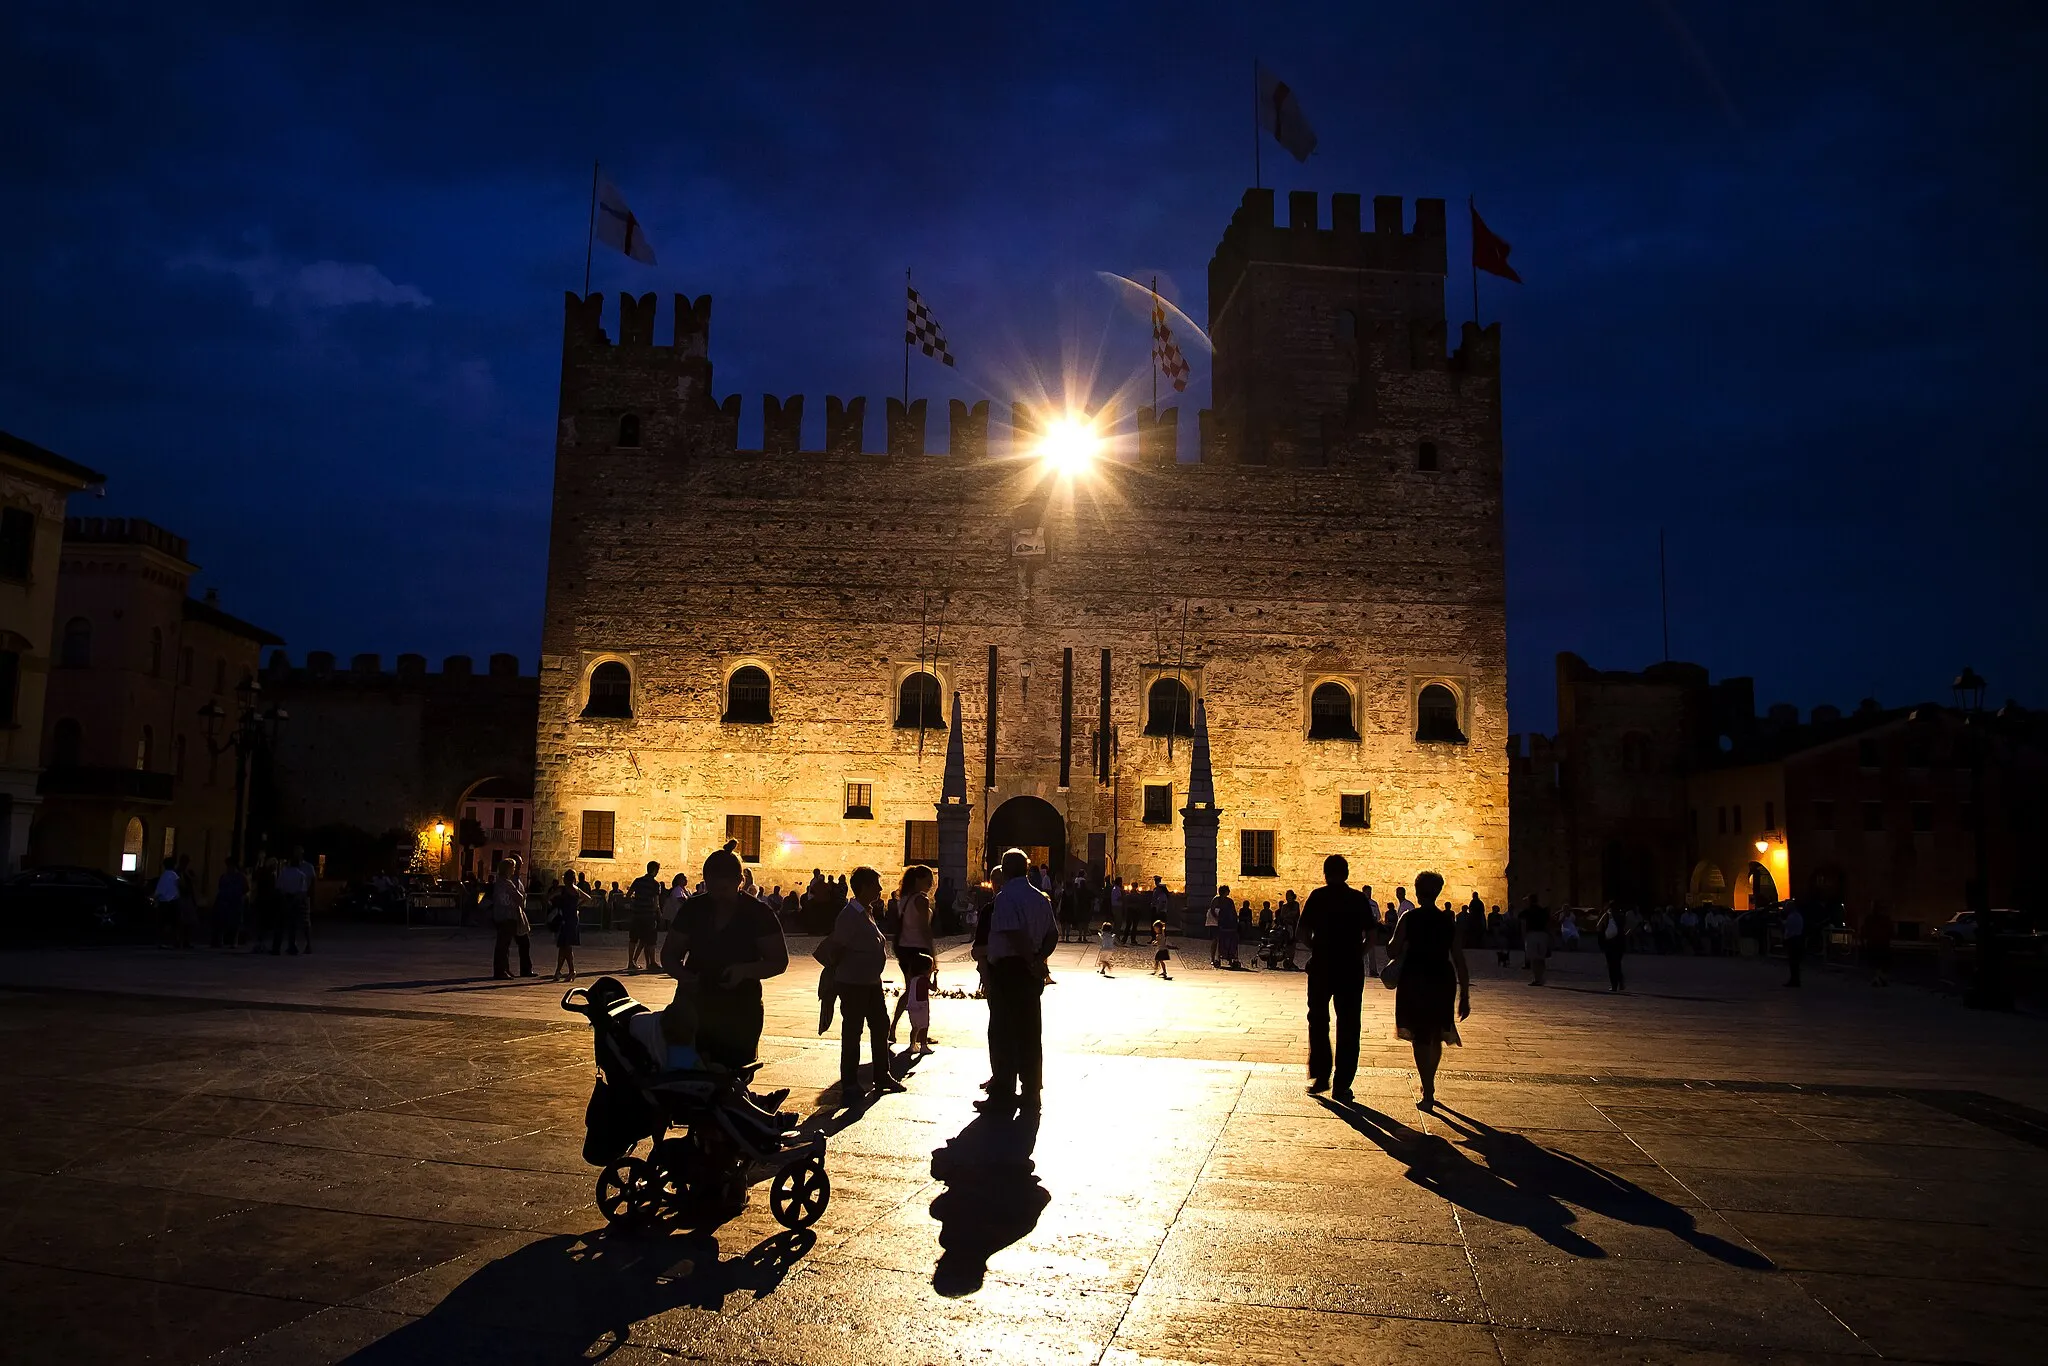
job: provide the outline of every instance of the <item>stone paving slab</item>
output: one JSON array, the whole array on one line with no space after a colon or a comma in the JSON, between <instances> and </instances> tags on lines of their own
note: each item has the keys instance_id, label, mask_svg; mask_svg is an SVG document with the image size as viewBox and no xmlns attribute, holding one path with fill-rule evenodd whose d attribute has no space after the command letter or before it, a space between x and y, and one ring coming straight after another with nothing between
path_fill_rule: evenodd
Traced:
<instances>
[{"instance_id":1,"label":"stone paving slab","mask_svg":"<svg viewBox=\"0 0 2048 1366\"><path fill-rule=\"evenodd\" d=\"M11 1306L8 1360L224 1362L935 1362L1661 1362L2038 1361L2048 1310L2048 1162L2040 1019L1970 1015L1943 998L1816 971L1811 991L1786 993L1770 965L1728 960L1632 960L1633 996L1587 990L1595 965L1561 962L1548 990L1483 966L1468 1027L1440 1086L1447 1109L1424 1115L1382 992L1368 995L1365 1064L1349 1107L1301 1091L1302 976L1178 965L1174 980L1094 976L1088 949L1063 949L1047 1006L1049 1094L1036 1129L1003 1129L973 1116L985 1007L969 998L934 1002L938 1051L910 1074L911 1087L831 1135L832 1204L816 1228L793 1235L772 1222L763 1197L715 1230L630 1238L603 1233L580 1152L590 1072L588 1029L556 1009L561 984L478 982L479 933L329 933L311 957L155 951L0 955L0 1301ZM764 1078L807 1110L834 1101L837 1041L817 1037L809 972L770 984ZM660 978L627 980L660 1005ZM966 981L956 945L941 974Z\"/></svg>"}]
</instances>

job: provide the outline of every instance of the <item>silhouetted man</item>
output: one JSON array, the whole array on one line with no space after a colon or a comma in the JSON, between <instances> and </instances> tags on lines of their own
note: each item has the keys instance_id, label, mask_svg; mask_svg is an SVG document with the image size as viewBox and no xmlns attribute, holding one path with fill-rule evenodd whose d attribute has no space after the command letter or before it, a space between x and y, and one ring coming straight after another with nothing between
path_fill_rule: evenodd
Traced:
<instances>
[{"instance_id":1,"label":"silhouetted man","mask_svg":"<svg viewBox=\"0 0 2048 1366\"><path fill-rule=\"evenodd\" d=\"M1020 1110L1033 1114L1039 1110L1043 1068L1041 1001L1047 962L1057 946L1058 934L1049 898L1028 881L1029 861L1020 849L1005 851L1001 866L1006 878L990 909L987 943L981 950L985 988L989 1009L989 1041L992 1078L987 1098L977 1105L984 1113L1006 1117Z\"/></svg>"},{"instance_id":2,"label":"silhouetted man","mask_svg":"<svg viewBox=\"0 0 2048 1366\"><path fill-rule=\"evenodd\" d=\"M1348 886L1348 861L1335 853L1324 860L1326 885L1311 892L1299 924L1312 953L1308 969L1309 1094L1332 1090L1336 1100L1350 1102L1359 1056L1365 945L1371 922L1368 899ZM1334 1051L1330 1034L1330 1014L1335 1011Z\"/></svg>"}]
</instances>

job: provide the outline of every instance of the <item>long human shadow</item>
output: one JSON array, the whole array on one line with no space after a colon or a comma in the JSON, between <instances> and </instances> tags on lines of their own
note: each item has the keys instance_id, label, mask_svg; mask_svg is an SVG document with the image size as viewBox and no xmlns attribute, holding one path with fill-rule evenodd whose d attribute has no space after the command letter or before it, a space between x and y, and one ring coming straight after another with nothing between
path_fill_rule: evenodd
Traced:
<instances>
[{"instance_id":1,"label":"long human shadow","mask_svg":"<svg viewBox=\"0 0 2048 1366\"><path fill-rule=\"evenodd\" d=\"M933 1289L942 1296L958 1297L974 1293L984 1285L988 1261L996 1252L1030 1235L1051 1197L1036 1178L1033 1154L1038 1133L1038 1117L1028 1114L1013 1120L980 1115L932 1155L931 1176L948 1187L930 1205L930 1213L940 1224L941 1255L933 1273Z\"/></svg>"},{"instance_id":2,"label":"long human shadow","mask_svg":"<svg viewBox=\"0 0 2048 1366\"><path fill-rule=\"evenodd\" d=\"M1460 1132L1461 1144L1413 1129L1369 1107L1325 1101L1325 1107L1408 1166L1407 1179L1477 1216L1526 1228L1559 1249L1579 1257L1600 1258L1609 1254L1576 1227L1579 1209L1636 1226L1664 1230L1693 1247L1728 1264L1754 1270L1774 1270L1774 1264L1752 1251L1700 1230L1692 1214L1616 1174L1576 1156L1539 1145L1521 1135L1496 1129L1440 1105L1435 1110ZM1483 1164L1472 1161L1465 1148L1486 1159Z\"/></svg>"},{"instance_id":3,"label":"long human shadow","mask_svg":"<svg viewBox=\"0 0 2048 1366\"><path fill-rule=\"evenodd\" d=\"M683 1306L718 1312L735 1293L757 1299L771 1295L817 1240L807 1229L777 1233L737 1257L721 1257L717 1239L706 1232L675 1236L561 1235L541 1239L482 1267L445 1296L429 1313L346 1358L350 1366L408 1366L421 1362L577 1363L600 1359L632 1341L633 1324Z\"/></svg>"}]
</instances>

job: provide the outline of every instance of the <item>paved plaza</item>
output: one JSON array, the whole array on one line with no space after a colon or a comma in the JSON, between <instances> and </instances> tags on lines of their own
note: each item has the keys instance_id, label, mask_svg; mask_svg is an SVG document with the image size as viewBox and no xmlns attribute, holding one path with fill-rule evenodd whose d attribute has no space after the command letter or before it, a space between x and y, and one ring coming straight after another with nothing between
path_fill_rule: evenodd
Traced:
<instances>
[{"instance_id":1,"label":"paved plaza","mask_svg":"<svg viewBox=\"0 0 2048 1366\"><path fill-rule=\"evenodd\" d=\"M1876 991L1848 971L1817 970L1799 992L1782 988L1782 966L1745 960L1632 957L1632 995L1609 996L1597 956L1566 957L1542 991L1475 954L1474 1013L1439 1085L1446 1112L1424 1115L1385 991L1369 985L1365 1067L1352 1108L1303 1094L1300 974L1210 971L1198 941L1162 982L1135 949L1107 981L1093 974L1093 947L1063 946L1047 996L1048 1088L1036 1129L977 1122L982 1003L934 1001L936 1051L895 1095L831 1136L832 1204L814 1230L785 1233L758 1187L747 1211L714 1230L607 1237L580 1152L592 1068L588 1027L557 1009L558 984L490 981L484 932L445 929L336 931L309 957L123 950L0 954L0 1063L11 1099L0 1122L0 1286L11 1362L1024 1362L1615 1362L2040 1361L2048 1329L2048 1024L2033 1016L1984 1017L1918 987ZM792 1106L812 1110L837 1078L837 1037L816 1035L815 974L799 942L790 975L771 985L763 1085L793 1087ZM594 941L580 952L585 971L622 963L623 947ZM958 946L942 955L941 987L973 984ZM665 979L625 979L662 1004Z\"/></svg>"}]
</instances>

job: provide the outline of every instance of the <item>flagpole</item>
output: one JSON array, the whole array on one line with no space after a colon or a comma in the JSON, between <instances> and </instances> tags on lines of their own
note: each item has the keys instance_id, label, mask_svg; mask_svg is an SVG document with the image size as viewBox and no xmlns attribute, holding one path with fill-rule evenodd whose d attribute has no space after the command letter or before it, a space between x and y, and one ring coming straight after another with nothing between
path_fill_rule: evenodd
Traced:
<instances>
[{"instance_id":1,"label":"flagpole","mask_svg":"<svg viewBox=\"0 0 2048 1366\"><path fill-rule=\"evenodd\" d=\"M1262 175L1261 160L1262 142L1259 125L1259 99L1258 60L1255 56L1254 68L1253 99L1254 118L1253 122L1255 174L1255 188L1262 188Z\"/></svg>"},{"instance_id":2,"label":"flagpole","mask_svg":"<svg viewBox=\"0 0 2048 1366\"><path fill-rule=\"evenodd\" d=\"M1472 268L1473 319L1475 327L1479 325L1478 271L1477 262L1477 244L1475 231L1472 249ZM1476 217L1476 204L1473 196L1468 195L1468 223Z\"/></svg>"},{"instance_id":3,"label":"flagpole","mask_svg":"<svg viewBox=\"0 0 2048 1366\"><path fill-rule=\"evenodd\" d=\"M909 400L908 385L910 354L910 332L906 325L903 353L903 394L902 401L906 414ZM911 270L906 266L906 297L911 289Z\"/></svg>"},{"instance_id":4,"label":"flagpole","mask_svg":"<svg viewBox=\"0 0 2048 1366\"><path fill-rule=\"evenodd\" d=\"M1157 386L1160 359L1158 339L1155 331L1152 352L1152 406L1155 423L1158 417L1158 397ZM1155 319L1160 315L1160 303L1157 291L1157 279L1155 274L1152 280L1152 291Z\"/></svg>"},{"instance_id":5,"label":"flagpole","mask_svg":"<svg viewBox=\"0 0 2048 1366\"><path fill-rule=\"evenodd\" d=\"M1668 585L1666 570L1665 541L1665 531L1660 526L1659 537L1659 557L1660 611L1662 626L1663 660L1667 662L1671 659L1669 640Z\"/></svg>"},{"instance_id":6,"label":"flagpole","mask_svg":"<svg viewBox=\"0 0 2048 1366\"><path fill-rule=\"evenodd\" d=\"M583 291L585 297L589 295L594 234L595 211L599 173L599 161L594 158L590 203L589 220L586 242L586 267Z\"/></svg>"}]
</instances>

